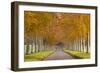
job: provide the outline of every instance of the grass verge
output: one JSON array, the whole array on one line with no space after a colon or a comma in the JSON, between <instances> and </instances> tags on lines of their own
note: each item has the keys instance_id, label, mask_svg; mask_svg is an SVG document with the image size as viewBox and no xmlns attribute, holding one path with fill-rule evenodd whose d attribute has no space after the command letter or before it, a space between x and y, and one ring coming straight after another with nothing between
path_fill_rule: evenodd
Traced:
<instances>
[{"instance_id":1,"label":"grass verge","mask_svg":"<svg viewBox=\"0 0 100 73\"><path fill-rule=\"evenodd\" d=\"M29 55L25 55L24 58L25 63L26 62L35 61L40 61L47 57L54 52L52 51L40 51L42 52L34 53Z\"/></svg>"},{"instance_id":2,"label":"grass verge","mask_svg":"<svg viewBox=\"0 0 100 73\"><path fill-rule=\"evenodd\" d=\"M82 52L76 51L64 50L64 52L69 54L77 58L84 59L90 58L90 53Z\"/></svg>"}]
</instances>

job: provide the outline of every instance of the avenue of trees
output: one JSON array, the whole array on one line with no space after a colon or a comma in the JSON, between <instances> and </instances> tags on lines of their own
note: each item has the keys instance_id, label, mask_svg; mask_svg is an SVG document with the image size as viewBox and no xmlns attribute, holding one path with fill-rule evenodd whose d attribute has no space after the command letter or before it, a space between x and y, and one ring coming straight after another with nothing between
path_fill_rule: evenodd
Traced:
<instances>
[{"instance_id":1,"label":"avenue of trees","mask_svg":"<svg viewBox=\"0 0 100 73\"><path fill-rule=\"evenodd\" d=\"M75 50L88 53L90 49L89 50L90 44L90 15L88 14L71 13L60 13L54 12L56 13L52 12L39 12L25 11L24 14L24 37L25 41L24 39L25 54L31 54L31 53L43 51L48 50L55 50L56 48L61 49Z\"/></svg>"}]
</instances>

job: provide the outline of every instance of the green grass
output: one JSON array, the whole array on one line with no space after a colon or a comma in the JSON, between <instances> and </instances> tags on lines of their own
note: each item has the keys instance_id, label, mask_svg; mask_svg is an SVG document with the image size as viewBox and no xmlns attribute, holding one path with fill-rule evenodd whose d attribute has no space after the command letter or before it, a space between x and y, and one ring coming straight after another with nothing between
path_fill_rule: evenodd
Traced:
<instances>
[{"instance_id":1,"label":"green grass","mask_svg":"<svg viewBox=\"0 0 100 73\"><path fill-rule=\"evenodd\" d=\"M42 52L34 53L29 55L25 55L24 58L25 63L26 62L33 61L40 61L44 59L48 56L54 52L52 51L40 51Z\"/></svg>"},{"instance_id":2,"label":"green grass","mask_svg":"<svg viewBox=\"0 0 100 73\"><path fill-rule=\"evenodd\" d=\"M90 53L82 52L76 51L64 50L65 53L69 53L69 54L78 58L85 59L90 58Z\"/></svg>"}]
</instances>

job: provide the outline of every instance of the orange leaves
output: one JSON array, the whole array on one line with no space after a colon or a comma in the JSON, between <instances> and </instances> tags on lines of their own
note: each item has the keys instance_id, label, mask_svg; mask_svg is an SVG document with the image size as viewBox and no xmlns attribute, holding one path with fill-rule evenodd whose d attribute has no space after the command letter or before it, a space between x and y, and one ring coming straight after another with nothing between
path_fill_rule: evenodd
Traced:
<instances>
[{"instance_id":1,"label":"orange leaves","mask_svg":"<svg viewBox=\"0 0 100 73\"><path fill-rule=\"evenodd\" d=\"M87 37L87 33L90 33L90 15L88 14L71 13L59 13L43 12L37 12L25 11L25 17L24 15L25 23L25 38L30 37L37 37L46 38L46 40L50 43L55 44L60 42L64 44L69 41L74 40L78 39L76 38L78 37L82 37L83 35L83 39L85 37Z\"/></svg>"}]
</instances>

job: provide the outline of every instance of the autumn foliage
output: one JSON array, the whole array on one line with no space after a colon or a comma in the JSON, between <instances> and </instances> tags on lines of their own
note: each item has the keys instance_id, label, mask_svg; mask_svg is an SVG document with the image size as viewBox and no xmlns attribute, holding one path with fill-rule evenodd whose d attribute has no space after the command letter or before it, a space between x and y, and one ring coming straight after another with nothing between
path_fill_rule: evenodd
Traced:
<instances>
[{"instance_id":1,"label":"autumn foliage","mask_svg":"<svg viewBox=\"0 0 100 73\"><path fill-rule=\"evenodd\" d=\"M26 54L28 54L29 50L27 49L29 49L29 45L31 45L31 52L37 52L45 50L49 50L53 49L53 51L56 47L57 45L59 48L73 50L77 50L85 52L89 52L90 40L90 16L89 14L75 13L67 13L51 12L39 12L29 11L25 11L24 14L24 34L25 44L27 48Z\"/></svg>"}]
</instances>

